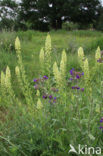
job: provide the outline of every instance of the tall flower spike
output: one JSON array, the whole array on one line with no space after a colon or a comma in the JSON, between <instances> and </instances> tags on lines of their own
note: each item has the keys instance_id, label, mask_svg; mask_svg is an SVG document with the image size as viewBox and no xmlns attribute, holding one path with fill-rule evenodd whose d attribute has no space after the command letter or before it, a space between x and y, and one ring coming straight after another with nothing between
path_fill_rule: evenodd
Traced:
<instances>
[{"instance_id":1,"label":"tall flower spike","mask_svg":"<svg viewBox=\"0 0 103 156\"><path fill-rule=\"evenodd\" d=\"M61 73L58 68L56 61L53 66L53 73L56 80L56 82L59 88L61 88L62 82Z\"/></svg>"},{"instance_id":2,"label":"tall flower spike","mask_svg":"<svg viewBox=\"0 0 103 156\"><path fill-rule=\"evenodd\" d=\"M84 52L82 47L81 46L78 50L78 58L80 65L80 66L82 69L83 71L84 65Z\"/></svg>"},{"instance_id":3,"label":"tall flower spike","mask_svg":"<svg viewBox=\"0 0 103 156\"><path fill-rule=\"evenodd\" d=\"M88 63L88 59L87 58L84 62L84 75L85 81L87 84L90 78L89 67Z\"/></svg>"},{"instance_id":4,"label":"tall flower spike","mask_svg":"<svg viewBox=\"0 0 103 156\"><path fill-rule=\"evenodd\" d=\"M62 57L60 65L60 70L62 78L63 80L65 78L66 74L66 68L67 58L65 50L63 50L62 55Z\"/></svg>"},{"instance_id":5,"label":"tall flower spike","mask_svg":"<svg viewBox=\"0 0 103 156\"><path fill-rule=\"evenodd\" d=\"M37 108L38 110L42 109L43 106L41 101L40 98L39 98L37 102Z\"/></svg>"},{"instance_id":6,"label":"tall flower spike","mask_svg":"<svg viewBox=\"0 0 103 156\"><path fill-rule=\"evenodd\" d=\"M37 96L39 97L40 96L40 92L41 91L37 90L36 95Z\"/></svg>"},{"instance_id":7,"label":"tall flower spike","mask_svg":"<svg viewBox=\"0 0 103 156\"><path fill-rule=\"evenodd\" d=\"M11 75L9 67L7 66L6 70L5 83L5 84L7 88L11 88Z\"/></svg>"},{"instance_id":8,"label":"tall flower spike","mask_svg":"<svg viewBox=\"0 0 103 156\"><path fill-rule=\"evenodd\" d=\"M48 34L46 39L45 46L45 63L46 67L45 68L48 74L50 74L51 60L51 38L49 34Z\"/></svg>"},{"instance_id":9,"label":"tall flower spike","mask_svg":"<svg viewBox=\"0 0 103 156\"><path fill-rule=\"evenodd\" d=\"M20 42L19 38L17 37L15 41L15 47L16 51L19 51L19 53L21 49Z\"/></svg>"},{"instance_id":10,"label":"tall flower spike","mask_svg":"<svg viewBox=\"0 0 103 156\"><path fill-rule=\"evenodd\" d=\"M39 58L41 67L41 72L44 73L44 52L43 47L40 52Z\"/></svg>"},{"instance_id":11,"label":"tall flower spike","mask_svg":"<svg viewBox=\"0 0 103 156\"><path fill-rule=\"evenodd\" d=\"M96 64L97 62L101 57L101 51L99 46L96 51L95 57L96 61Z\"/></svg>"},{"instance_id":12,"label":"tall flower spike","mask_svg":"<svg viewBox=\"0 0 103 156\"><path fill-rule=\"evenodd\" d=\"M1 87L4 88L5 84L5 76L4 72L1 72Z\"/></svg>"}]
</instances>

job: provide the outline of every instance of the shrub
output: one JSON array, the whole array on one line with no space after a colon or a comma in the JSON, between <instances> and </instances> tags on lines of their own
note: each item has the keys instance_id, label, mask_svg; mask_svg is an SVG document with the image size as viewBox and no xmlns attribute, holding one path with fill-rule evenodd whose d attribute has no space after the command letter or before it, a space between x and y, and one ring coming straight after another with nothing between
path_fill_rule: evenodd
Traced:
<instances>
[{"instance_id":1,"label":"shrub","mask_svg":"<svg viewBox=\"0 0 103 156\"><path fill-rule=\"evenodd\" d=\"M64 24L63 22L62 29L69 31L76 30L78 30L79 26L77 23L69 22L65 22Z\"/></svg>"}]
</instances>

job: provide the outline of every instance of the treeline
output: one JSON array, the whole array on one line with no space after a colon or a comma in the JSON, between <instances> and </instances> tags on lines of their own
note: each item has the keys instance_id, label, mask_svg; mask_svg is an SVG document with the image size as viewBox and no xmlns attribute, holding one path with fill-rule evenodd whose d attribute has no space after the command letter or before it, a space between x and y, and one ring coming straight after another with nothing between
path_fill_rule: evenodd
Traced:
<instances>
[{"instance_id":1,"label":"treeline","mask_svg":"<svg viewBox=\"0 0 103 156\"><path fill-rule=\"evenodd\" d=\"M20 0L17 1L13 0L0 0L0 30L4 29L23 30L32 29L36 30L47 31L51 29L61 29L65 22L72 23L71 26L76 25L74 26L78 25L77 29L85 29L92 28L100 30L103 30L103 8L101 3L100 0Z\"/></svg>"}]
</instances>

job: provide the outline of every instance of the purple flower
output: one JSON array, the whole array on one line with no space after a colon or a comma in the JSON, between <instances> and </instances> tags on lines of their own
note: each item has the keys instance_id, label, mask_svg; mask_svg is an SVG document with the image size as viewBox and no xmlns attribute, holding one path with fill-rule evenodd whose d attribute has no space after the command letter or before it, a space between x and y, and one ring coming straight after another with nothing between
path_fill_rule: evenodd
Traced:
<instances>
[{"instance_id":1,"label":"purple flower","mask_svg":"<svg viewBox=\"0 0 103 156\"><path fill-rule=\"evenodd\" d=\"M103 118L101 118L100 122L103 123Z\"/></svg>"},{"instance_id":2,"label":"purple flower","mask_svg":"<svg viewBox=\"0 0 103 156\"><path fill-rule=\"evenodd\" d=\"M84 88L81 88L81 91L84 91Z\"/></svg>"},{"instance_id":3,"label":"purple flower","mask_svg":"<svg viewBox=\"0 0 103 156\"><path fill-rule=\"evenodd\" d=\"M78 75L75 76L77 77L75 78L80 79L80 76Z\"/></svg>"},{"instance_id":4,"label":"purple flower","mask_svg":"<svg viewBox=\"0 0 103 156\"><path fill-rule=\"evenodd\" d=\"M73 79L74 78L70 78L68 79L72 81Z\"/></svg>"},{"instance_id":5,"label":"purple flower","mask_svg":"<svg viewBox=\"0 0 103 156\"><path fill-rule=\"evenodd\" d=\"M52 99L54 97L51 95L50 94L49 99Z\"/></svg>"},{"instance_id":6,"label":"purple flower","mask_svg":"<svg viewBox=\"0 0 103 156\"><path fill-rule=\"evenodd\" d=\"M84 73L83 71L81 75L84 75Z\"/></svg>"},{"instance_id":7,"label":"purple flower","mask_svg":"<svg viewBox=\"0 0 103 156\"><path fill-rule=\"evenodd\" d=\"M54 101L55 100L58 98L54 97Z\"/></svg>"},{"instance_id":8,"label":"purple flower","mask_svg":"<svg viewBox=\"0 0 103 156\"><path fill-rule=\"evenodd\" d=\"M42 77L45 79L49 79L48 78L46 75Z\"/></svg>"},{"instance_id":9,"label":"purple flower","mask_svg":"<svg viewBox=\"0 0 103 156\"><path fill-rule=\"evenodd\" d=\"M47 95L43 95L43 99L47 99Z\"/></svg>"},{"instance_id":10,"label":"purple flower","mask_svg":"<svg viewBox=\"0 0 103 156\"><path fill-rule=\"evenodd\" d=\"M73 75L74 68L73 68L69 71L71 76L72 75Z\"/></svg>"},{"instance_id":11,"label":"purple flower","mask_svg":"<svg viewBox=\"0 0 103 156\"><path fill-rule=\"evenodd\" d=\"M75 87L72 87L72 89L75 89Z\"/></svg>"},{"instance_id":12,"label":"purple flower","mask_svg":"<svg viewBox=\"0 0 103 156\"><path fill-rule=\"evenodd\" d=\"M34 79L34 82L37 82L37 79Z\"/></svg>"},{"instance_id":13,"label":"purple flower","mask_svg":"<svg viewBox=\"0 0 103 156\"><path fill-rule=\"evenodd\" d=\"M79 90L81 88L77 86L73 86L72 89L76 89Z\"/></svg>"},{"instance_id":14,"label":"purple flower","mask_svg":"<svg viewBox=\"0 0 103 156\"><path fill-rule=\"evenodd\" d=\"M103 126L100 126L100 129L103 129Z\"/></svg>"}]
</instances>

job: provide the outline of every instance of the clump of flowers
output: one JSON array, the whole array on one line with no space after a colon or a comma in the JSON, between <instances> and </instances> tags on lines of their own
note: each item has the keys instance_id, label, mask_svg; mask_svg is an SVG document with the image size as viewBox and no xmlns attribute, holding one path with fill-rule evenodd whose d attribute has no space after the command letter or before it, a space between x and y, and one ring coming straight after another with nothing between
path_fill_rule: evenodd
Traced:
<instances>
[{"instance_id":1,"label":"clump of flowers","mask_svg":"<svg viewBox=\"0 0 103 156\"><path fill-rule=\"evenodd\" d=\"M47 99L48 99L50 103L56 103L57 98L55 97L52 96L54 95L44 94L42 98L46 100Z\"/></svg>"},{"instance_id":2,"label":"clump of flowers","mask_svg":"<svg viewBox=\"0 0 103 156\"><path fill-rule=\"evenodd\" d=\"M48 78L45 74L43 77L39 78L33 80L35 84L34 87L36 90L43 88L42 86L47 79L48 81Z\"/></svg>"},{"instance_id":3,"label":"clump of flowers","mask_svg":"<svg viewBox=\"0 0 103 156\"><path fill-rule=\"evenodd\" d=\"M72 90L73 89L84 91L84 88L80 88L79 86L72 86Z\"/></svg>"},{"instance_id":4,"label":"clump of flowers","mask_svg":"<svg viewBox=\"0 0 103 156\"><path fill-rule=\"evenodd\" d=\"M82 72L76 72L74 68L72 68L69 72L71 73L69 74L73 77L68 80L80 79L84 74L84 72L80 73Z\"/></svg>"}]
</instances>

